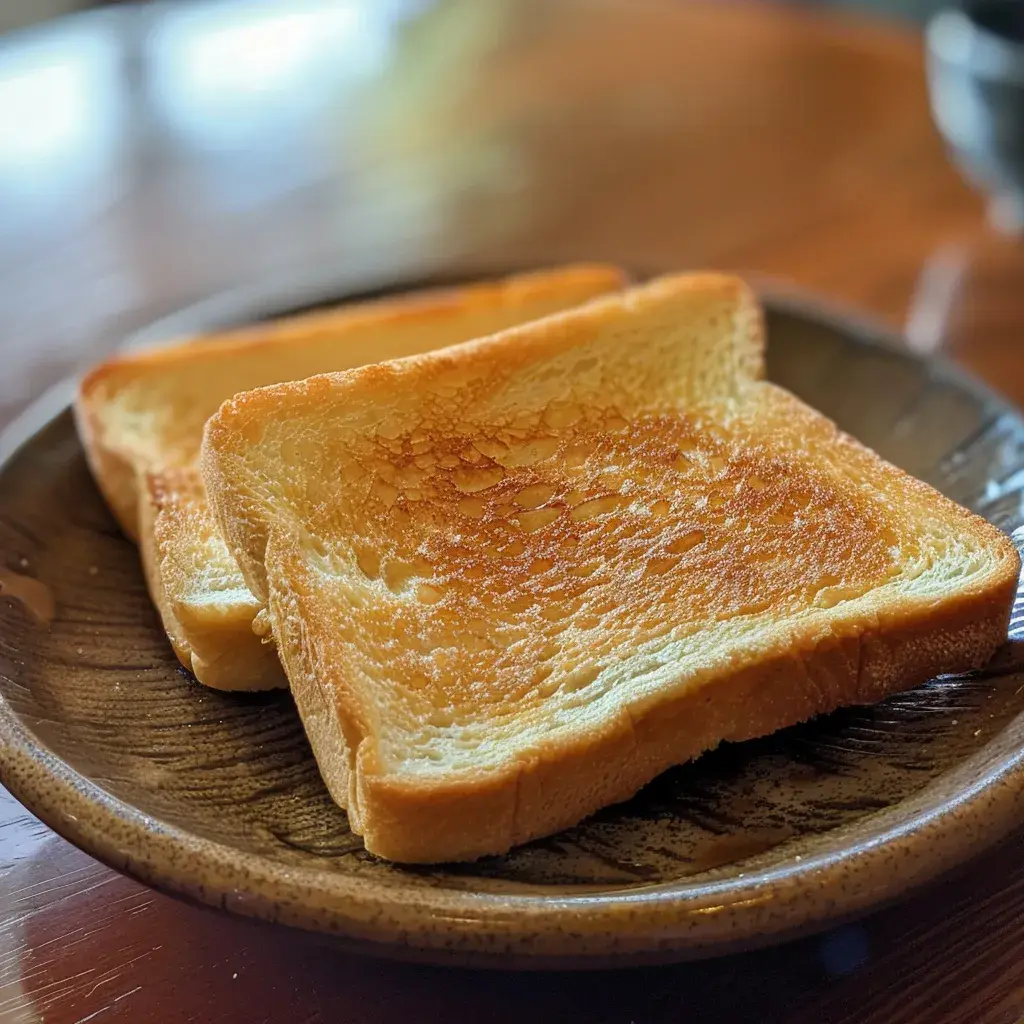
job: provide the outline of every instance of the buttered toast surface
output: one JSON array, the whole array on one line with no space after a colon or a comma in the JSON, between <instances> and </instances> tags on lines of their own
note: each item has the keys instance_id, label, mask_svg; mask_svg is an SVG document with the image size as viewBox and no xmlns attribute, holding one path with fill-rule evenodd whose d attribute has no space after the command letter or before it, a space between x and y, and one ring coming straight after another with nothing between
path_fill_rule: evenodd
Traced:
<instances>
[{"instance_id":1,"label":"buttered toast surface","mask_svg":"<svg viewBox=\"0 0 1024 1024\"><path fill-rule=\"evenodd\" d=\"M274 647L253 633L252 621L260 605L249 591L210 514L196 462L206 419L231 395L255 387L455 344L566 308L624 285L623 273L611 266L581 265L514 276L501 281L419 293L316 313L114 359L96 368L82 382L76 404L76 417L95 478L127 534L138 538L150 591L178 657L202 683L224 689L263 689L286 684Z\"/></svg>"},{"instance_id":2,"label":"buttered toast surface","mask_svg":"<svg viewBox=\"0 0 1024 1024\"><path fill-rule=\"evenodd\" d=\"M625 799L661 771L724 741L759 736L845 704L871 702L937 674L980 666L1004 638L1019 565L1013 546L998 530L872 454L785 391L763 381L763 336L757 304L742 282L715 274L667 278L456 349L248 392L228 401L208 423L201 466L218 526L273 634L324 779L371 851L401 861L475 858L560 829L609 803Z\"/></svg>"}]
</instances>

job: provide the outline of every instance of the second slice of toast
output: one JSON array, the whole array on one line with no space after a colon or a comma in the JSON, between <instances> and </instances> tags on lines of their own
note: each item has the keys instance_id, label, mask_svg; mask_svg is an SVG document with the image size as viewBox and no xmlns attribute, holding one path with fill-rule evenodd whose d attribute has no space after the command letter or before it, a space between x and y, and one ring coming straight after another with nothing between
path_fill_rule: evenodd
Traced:
<instances>
[{"instance_id":1,"label":"second slice of toast","mask_svg":"<svg viewBox=\"0 0 1024 1024\"><path fill-rule=\"evenodd\" d=\"M581 265L518 275L499 281L422 292L315 313L110 360L95 369L82 381L75 407L80 432L97 482L127 534L138 538L149 589L178 658L203 684L222 689L259 690L287 684L274 648L252 632L253 617L259 606L249 591L210 514L196 464L205 421L223 401L239 391L455 344L564 309L623 286L624 276L616 267Z\"/></svg>"},{"instance_id":2,"label":"second slice of toast","mask_svg":"<svg viewBox=\"0 0 1024 1024\"><path fill-rule=\"evenodd\" d=\"M628 798L657 774L726 740L753 738L847 704L871 702L940 673L980 667L1004 639L1019 567L1015 547L997 529L876 456L790 394L762 380L763 338L757 303L741 281L700 274L670 278L456 349L251 392L228 401L207 425L202 467L220 529L269 621L322 775L371 852L400 861L471 859L559 830L605 805Z\"/></svg>"}]
</instances>

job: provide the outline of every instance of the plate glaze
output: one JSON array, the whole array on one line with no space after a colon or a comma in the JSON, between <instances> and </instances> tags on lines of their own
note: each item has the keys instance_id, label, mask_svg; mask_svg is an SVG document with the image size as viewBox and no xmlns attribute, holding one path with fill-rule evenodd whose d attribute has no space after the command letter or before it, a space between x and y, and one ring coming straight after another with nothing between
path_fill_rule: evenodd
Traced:
<instances>
[{"instance_id":1,"label":"plate glaze","mask_svg":"<svg viewBox=\"0 0 1024 1024\"><path fill-rule=\"evenodd\" d=\"M50 826L98 858L156 887L227 910L329 934L346 947L411 959L505 967L596 966L684 959L768 943L861 913L949 870L1024 821L1024 662L1012 640L985 673L939 679L871 708L848 709L758 741L724 746L693 763L665 773L632 799L556 836L469 865L407 868L368 856L323 787L288 694L227 695L199 687L177 664L149 601L134 546L121 536L92 482L67 409L38 429L0 469L0 626L0 781ZM818 407L881 454L1012 532L1024 521L1024 423L1017 412L961 372L941 363L919 361L873 327L793 299L769 299L769 376ZM275 308L266 297L249 296L185 313L146 335L177 333L251 319ZM1024 626L1024 605L1019 598L1011 635Z\"/></svg>"}]
</instances>

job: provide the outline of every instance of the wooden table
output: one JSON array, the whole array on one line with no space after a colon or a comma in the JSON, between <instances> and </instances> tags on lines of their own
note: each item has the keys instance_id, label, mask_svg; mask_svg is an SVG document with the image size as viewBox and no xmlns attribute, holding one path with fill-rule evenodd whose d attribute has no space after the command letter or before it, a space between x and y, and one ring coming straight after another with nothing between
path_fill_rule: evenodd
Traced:
<instances>
[{"instance_id":1,"label":"wooden table","mask_svg":"<svg viewBox=\"0 0 1024 1024\"><path fill-rule=\"evenodd\" d=\"M548 263L576 257L607 258L642 267L720 266L778 276L900 323L927 259L957 285L939 329L915 317L915 342L924 348L944 346L1024 401L1024 366L1013 318L1022 312L1012 246L986 238L980 203L949 169L928 118L919 39L893 30L764 4L722 2L450 0L409 21L408 4L393 0L356 19L343 4L243 22L238 8L119 8L61 22L0 44L0 425L55 381L113 348L128 330L206 294L309 267L353 280L415 275L454 265ZM595 975L497 975L413 967L340 956L312 939L180 904L111 872L57 837L0 790L0 1020L3 1024L174 1021L218 1022L559 1021L1018 1022L1024 1014L1024 832L942 884L836 933L713 963Z\"/></svg>"}]
</instances>

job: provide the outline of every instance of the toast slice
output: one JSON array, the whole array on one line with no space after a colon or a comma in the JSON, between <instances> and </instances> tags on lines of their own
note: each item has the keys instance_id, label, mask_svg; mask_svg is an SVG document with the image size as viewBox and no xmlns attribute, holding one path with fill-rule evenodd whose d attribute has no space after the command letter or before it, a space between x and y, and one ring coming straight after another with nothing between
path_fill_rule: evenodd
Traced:
<instances>
[{"instance_id":1,"label":"toast slice","mask_svg":"<svg viewBox=\"0 0 1024 1024\"><path fill-rule=\"evenodd\" d=\"M714 274L672 277L455 349L237 395L207 425L201 465L217 522L268 619L325 783L373 854L409 863L471 859L565 828L607 804L625 800L662 771L719 744L759 736L844 705L872 702L941 673L979 668L1005 639L1020 562L1011 541L997 529L876 456L786 391L763 381L763 335L757 301L739 280Z\"/></svg>"},{"instance_id":2,"label":"toast slice","mask_svg":"<svg viewBox=\"0 0 1024 1024\"><path fill-rule=\"evenodd\" d=\"M241 390L454 344L557 311L623 286L623 272L610 266L584 265L514 276L502 281L412 294L404 297L343 307L114 359L96 368L82 382L75 406L79 427L96 480L127 534L138 538L149 588L179 660L203 683L222 689L263 689L287 684L274 650L252 632L252 619L259 606L250 593L209 512L196 464L205 421L225 399Z\"/></svg>"}]
</instances>

